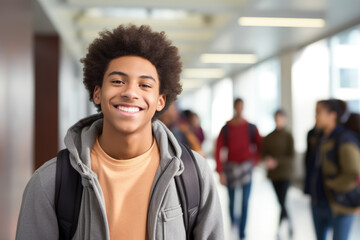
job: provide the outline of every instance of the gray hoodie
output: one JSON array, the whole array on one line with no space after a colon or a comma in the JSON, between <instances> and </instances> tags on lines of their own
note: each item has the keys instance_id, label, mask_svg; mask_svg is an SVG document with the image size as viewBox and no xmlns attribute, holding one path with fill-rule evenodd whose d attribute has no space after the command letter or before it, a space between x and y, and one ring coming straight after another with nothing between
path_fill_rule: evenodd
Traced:
<instances>
[{"instance_id":1,"label":"gray hoodie","mask_svg":"<svg viewBox=\"0 0 360 240\"><path fill-rule=\"evenodd\" d=\"M160 121L156 120L151 125L160 150L161 160L152 186L147 221L148 240L175 239L186 239L181 207L175 184L174 177L181 174L184 167L182 162L179 158L181 154L181 149L177 141L170 131L160 122ZM91 169L90 152L97 136L101 133L103 120L101 115L97 114L82 120L69 129L65 138L65 145L69 149L71 165L82 175L83 190L81 206L77 229L73 239L109 239L109 233L103 193L96 175ZM16 236L16 240L29 239L58 239L58 225L54 208L55 186L56 158L47 162L34 173L24 191ZM194 229L195 239L214 239L219 240L224 239L221 208L212 172L204 158L194 152L200 169L201 201L197 219Z\"/></svg>"}]
</instances>

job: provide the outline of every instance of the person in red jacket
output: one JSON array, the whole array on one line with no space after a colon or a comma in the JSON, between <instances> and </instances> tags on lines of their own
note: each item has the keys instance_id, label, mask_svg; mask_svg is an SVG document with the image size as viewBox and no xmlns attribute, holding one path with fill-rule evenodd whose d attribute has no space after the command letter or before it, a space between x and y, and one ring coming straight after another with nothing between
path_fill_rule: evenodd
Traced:
<instances>
[{"instance_id":1,"label":"person in red jacket","mask_svg":"<svg viewBox=\"0 0 360 240\"><path fill-rule=\"evenodd\" d=\"M245 239L245 230L247 215L248 203L251 187L251 178L253 167L259 160L261 149L261 143L262 139L255 125L250 123L244 119L242 113L243 113L244 101L240 98L234 99L234 117L229 121L225 125L221 130L216 142L216 149L215 156L217 165L216 169L220 176L220 183L228 187L229 201L229 207L231 220L233 227L239 228L239 235L240 239ZM242 190L241 217L239 218L234 214L235 202L235 191Z\"/></svg>"}]
</instances>

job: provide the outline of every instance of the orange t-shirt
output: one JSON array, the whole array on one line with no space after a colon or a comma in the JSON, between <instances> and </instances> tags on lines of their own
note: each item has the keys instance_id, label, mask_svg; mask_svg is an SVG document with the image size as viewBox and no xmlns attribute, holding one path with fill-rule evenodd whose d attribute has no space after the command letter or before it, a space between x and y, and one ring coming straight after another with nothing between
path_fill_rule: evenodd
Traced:
<instances>
[{"instance_id":1,"label":"orange t-shirt","mask_svg":"<svg viewBox=\"0 0 360 240\"><path fill-rule=\"evenodd\" d=\"M110 234L110 239L123 239L130 240L147 239L147 214L152 185L155 177L156 172L160 162L160 153L155 139L150 149L143 154L134 158L126 160L118 160L111 157L106 154L101 147L97 139L91 151L91 166L93 171L97 174L99 182L103 192L105 201L106 211Z\"/></svg>"}]
</instances>

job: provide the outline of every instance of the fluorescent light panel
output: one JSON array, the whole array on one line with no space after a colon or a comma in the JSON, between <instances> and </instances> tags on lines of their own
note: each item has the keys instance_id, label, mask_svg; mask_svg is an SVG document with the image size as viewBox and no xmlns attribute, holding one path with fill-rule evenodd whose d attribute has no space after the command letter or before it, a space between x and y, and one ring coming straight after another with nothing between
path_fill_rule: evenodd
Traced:
<instances>
[{"instance_id":1,"label":"fluorescent light panel","mask_svg":"<svg viewBox=\"0 0 360 240\"><path fill-rule=\"evenodd\" d=\"M204 80L202 79L181 79L183 89L187 89L187 90L199 88L204 85Z\"/></svg>"},{"instance_id":2,"label":"fluorescent light panel","mask_svg":"<svg viewBox=\"0 0 360 240\"><path fill-rule=\"evenodd\" d=\"M253 54L202 54L200 58L202 62L207 63L228 63L247 64L252 64L257 62L257 57Z\"/></svg>"},{"instance_id":3,"label":"fluorescent light panel","mask_svg":"<svg viewBox=\"0 0 360 240\"><path fill-rule=\"evenodd\" d=\"M257 26L278 27L288 27L317 28L321 28L325 26L325 22L323 19L317 18L280 18L260 17L240 17L238 21L239 25L244 26Z\"/></svg>"},{"instance_id":4,"label":"fluorescent light panel","mask_svg":"<svg viewBox=\"0 0 360 240\"><path fill-rule=\"evenodd\" d=\"M201 78L205 79L218 78L223 78L225 75L225 73L223 69L219 68L188 68L183 71L183 74L184 78Z\"/></svg>"}]
</instances>

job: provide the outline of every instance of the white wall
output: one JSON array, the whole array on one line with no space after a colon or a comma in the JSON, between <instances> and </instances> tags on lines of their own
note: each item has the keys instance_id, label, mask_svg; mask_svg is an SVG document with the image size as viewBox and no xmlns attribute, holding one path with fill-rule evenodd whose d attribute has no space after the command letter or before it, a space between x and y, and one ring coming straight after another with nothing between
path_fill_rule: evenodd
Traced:
<instances>
[{"instance_id":1,"label":"white wall","mask_svg":"<svg viewBox=\"0 0 360 240\"><path fill-rule=\"evenodd\" d=\"M61 47L59 74L60 74L59 79L59 149L64 148L64 137L69 127L70 127L82 118L90 114L95 112L95 108L92 103L89 102L88 97L88 93L83 84L82 75L81 65L79 63L80 59L74 59L65 45L62 42Z\"/></svg>"},{"instance_id":2,"label":"white wall","mask_svg":"<svg viewBox=\"0 0 360 240\"><path fill-rule=\"evenodd\" d=\"M233 84L231 79L224 79L213 85L213 96L211 110L211 118L212 122L211 127L211 138L216 139L222 127L226 122L232 118L233 114Z\"/></svg>"},{"instance_id":3,"label":"white wall","mask_svg":"<svg viewBox=\"0 0 360 240\"><path fill-rule=\"evenodd\" d=\"M306 47L295 55L292 70L292 98L293 120L293 131L295 142L295 149L299 152L304 152L306 148L306 138L307 132L315 125L315 106L317 101L321 99L329 98L330 94L329 85L329 52L326 40L322 40Z\"/></svg>"},{"instance_id":4,"label":"white wall","mask_svg":"<svg viewBox=\"0 0 360 240\"><path fill-rule=\"evenodd\" d=\"M244 98L244 117L249 121L256 124L261 135L266 135L274 129L273 113L280 107L280 101L281 97L280 90L280 78L279 71L280 67L277 59L273 59L253 67L236 77L234 91L234 96Z\"/></svg>"}]
</instances>

